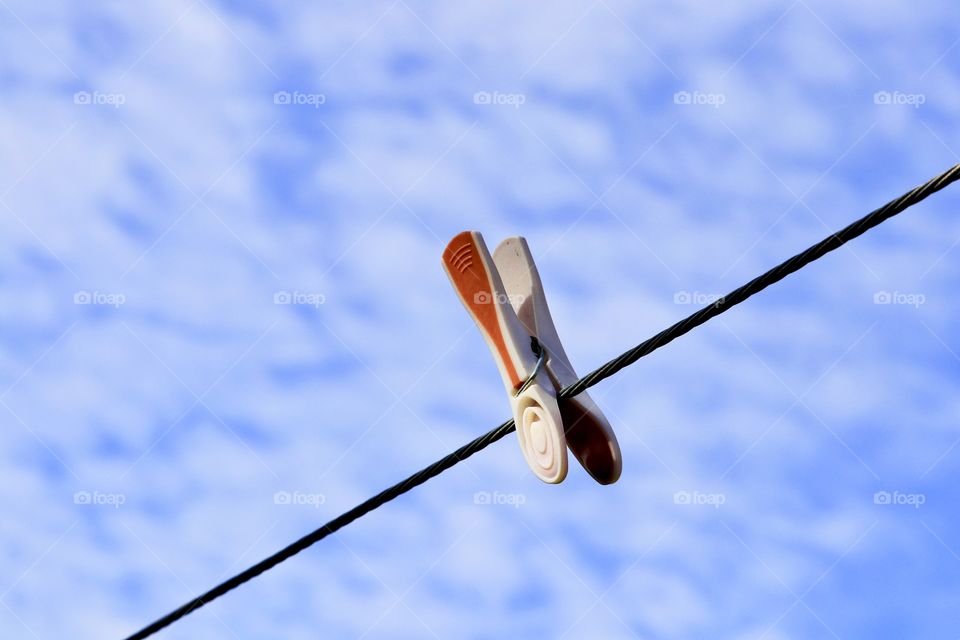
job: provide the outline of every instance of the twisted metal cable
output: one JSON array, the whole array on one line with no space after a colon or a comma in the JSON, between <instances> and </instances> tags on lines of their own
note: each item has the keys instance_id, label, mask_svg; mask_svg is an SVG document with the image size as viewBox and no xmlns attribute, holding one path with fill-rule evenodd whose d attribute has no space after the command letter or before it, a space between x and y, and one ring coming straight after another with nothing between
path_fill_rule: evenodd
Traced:
<instances>
[{"instance_id":1,"label":"twisted metal cable","mask_svg":"<svg viewBox=\"0 0 960 640\"><path fill-rule=\"evenodd\" d=\"M559 392L557 397L568 400L677 338L855 238L960 179L960 163L935 178L877 209L841 230L780 264L707 307L703 308L617 357ZM384 504L422 484L516 430L514 420L510 419L441 459L347 511L324 525L181 606L130 636L125 640L143 640L199 608L270 569Z\"/></svg>"},{"instance_id":2,"label":"twisted metal cable","mask_svg":"<svg viewBox=\"0 0 960 640\"><path fill-rule=\"evenodd\" d=\"M703 308L619 356L562 390L558 396L565 398L573 397L677 338L798 270L946 187L960 178L960 163L935 178L877 209L834 234L785 261L708 306Z\"/></svg>"}]
</instances>

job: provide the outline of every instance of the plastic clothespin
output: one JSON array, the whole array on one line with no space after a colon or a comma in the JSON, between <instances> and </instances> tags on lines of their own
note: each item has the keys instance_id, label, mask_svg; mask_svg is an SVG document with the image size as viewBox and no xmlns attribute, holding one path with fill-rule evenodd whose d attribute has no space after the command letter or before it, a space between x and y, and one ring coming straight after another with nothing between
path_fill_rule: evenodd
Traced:
<instances>
[{"instance_id":1,"label":"plastic clothespin","mask_svg":"<svg viewBox=\"0 0 960 640\"><path fill-rule=\"evenodd\" d=\"M558 403L557 392L578 378L562 346L548 307L539 274L526 242L521 236L502 241L492 258L480 233L467 231L459 234L450 241L443 254L444 267L459 297L478 326L493 354L508 394L523 455L534 474L546 483L560 483L567 474L567 446L590 475L600 484L611 484L619 478L622 467L621 453L615 436L606 418L586 392Z\"/></svg>"}]
</instances>

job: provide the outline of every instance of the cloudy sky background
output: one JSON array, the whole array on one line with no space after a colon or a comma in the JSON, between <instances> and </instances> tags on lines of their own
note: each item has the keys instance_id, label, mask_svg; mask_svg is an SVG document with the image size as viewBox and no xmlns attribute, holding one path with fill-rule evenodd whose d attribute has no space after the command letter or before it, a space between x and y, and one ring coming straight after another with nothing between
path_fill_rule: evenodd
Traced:
<instances>
[{"instance_id":1,"label":"cloudy sky background","mask_svg":"<svg viewBox=\"0 0 960 640\"><path fill-rule=\"evenodd\" d=\"M445 241L464 228L482 231L491 247L508 235L525 235L535 255L568 353L582 374L817 240L959 161L960 49L956 3L751 2L475 2L441 6L409 0L266 7L246 2L52 3L0 0L0 243L0 416L0 636L7 638L120 638L504 420L509 410L493 361L439 266ZM591 392L618 431L625 471L614 487L597 487L575 463L564 485L544 486L528 472L512 436L163 632L164 638L590 638L751 638L956 637L960 626L960 539L955 480L960 469L960 301L960 193L953 187L635 365ZM289 292L296 304L274 304L277 292Z\"/></svg>"}]
</instances>

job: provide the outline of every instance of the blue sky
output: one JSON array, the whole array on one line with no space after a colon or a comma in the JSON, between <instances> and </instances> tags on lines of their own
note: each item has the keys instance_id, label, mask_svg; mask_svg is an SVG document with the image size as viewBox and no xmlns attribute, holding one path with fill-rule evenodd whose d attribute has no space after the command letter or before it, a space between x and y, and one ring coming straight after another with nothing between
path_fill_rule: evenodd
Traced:
<instances>
[{"instance_id":1,"label":"blue sky","mask_svg":"<svg viewBox=\"0 0 960 640\"><path fill-rule=\"evenodd\" d=\"M573 363L584 373L830 233L959 161L960 44L956 3L845 2L627 3L390 2L263 6L230 2L50 4L5 0L0 2L1 256L0 429L0 637L119 638L503 421L510 412L493 361L439 266L445 241L466 228L483 232L489 244L523 234L537 259L558 327ZM625 467L618 485L598 487L576 466L561 486L542 485L527 469L512 436L163 632L165 638L496 638L751 638L956 637L960 623L960 536L954 491L960 466L959 193L951 188L593 389L619 436Z\"/></svg>"}]
</instances>

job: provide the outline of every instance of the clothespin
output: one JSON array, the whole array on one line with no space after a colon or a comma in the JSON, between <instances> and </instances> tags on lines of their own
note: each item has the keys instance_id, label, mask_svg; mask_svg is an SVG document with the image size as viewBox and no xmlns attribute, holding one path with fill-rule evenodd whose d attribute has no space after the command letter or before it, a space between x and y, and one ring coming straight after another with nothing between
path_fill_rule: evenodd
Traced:
<instances>
[{"instance_id":1,"label":"clothespin","mask_svg":"<svg viewBox=\"0 0 960 640\"><path fill-rule=\"evenodd\" d=\"M521 449L529 467L545 483L559 483L567 476L567 446L588 473L600 484L612 484L619 478L622 466L620 449L610 424L586 392L558 403L557 391L579 379L562 346L551 316L537 269L524 237L512 237L502 242L491 256L480 233L465 231L454 237L443 252L443 264L456 292L481 331L494 357L508 394Z\"/></svg>"}]
</instances>

